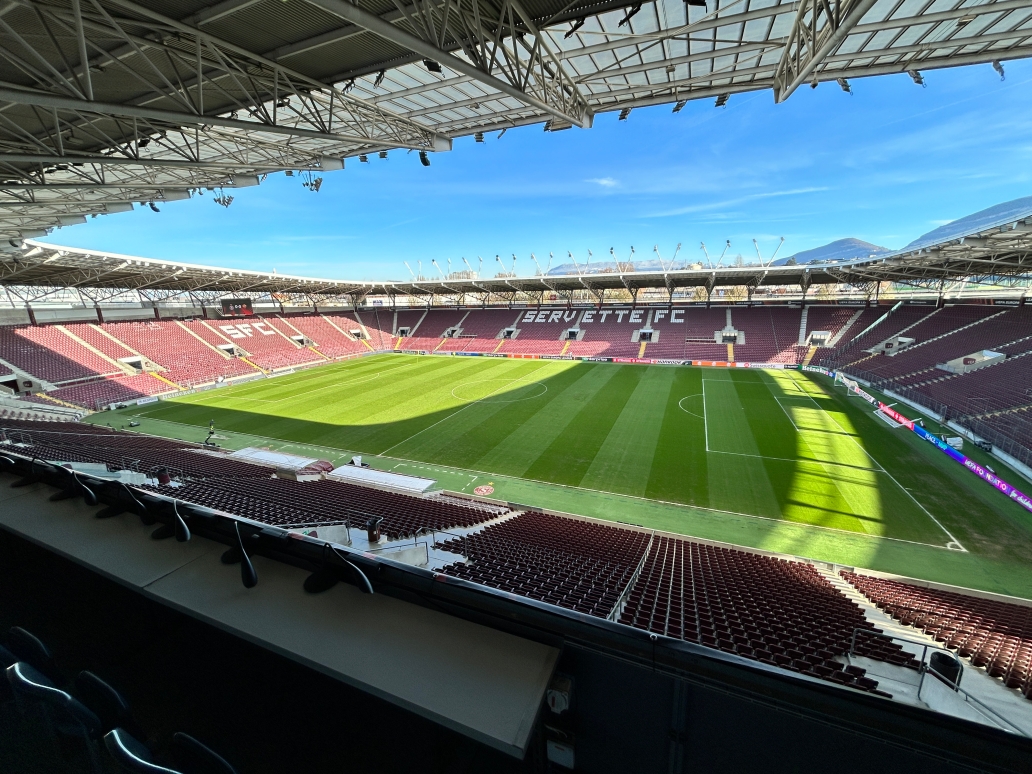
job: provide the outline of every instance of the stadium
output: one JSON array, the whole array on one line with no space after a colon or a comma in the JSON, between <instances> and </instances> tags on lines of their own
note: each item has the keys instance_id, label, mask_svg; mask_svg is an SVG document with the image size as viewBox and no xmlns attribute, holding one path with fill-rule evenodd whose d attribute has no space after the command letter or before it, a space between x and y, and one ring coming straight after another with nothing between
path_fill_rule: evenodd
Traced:
<instances>
[{"instance_id":1,"label":"stadium","mask_svg":"<svg viewBox=\"0 0 1032 774\"><path fill-rule=\"evenodd\" d=\"M68 247L51 231L95 217L258 185L270 174L298 175L312 189L350 160L407 149L425 166L455 138L539 124L549 132L590 127L594 115L767 91L783 103L801 86L901 73L1002 62L1030 55L1032 9L1027 2L919 3L428 3L424 7L320 0L169 3L12 1L1 11L0 155L0 493L0 763L9 771L510 771L514 772L747 770L1028 771L1032 741L1032 197L1015 199L943 224L896 250L861 251L836 243L780 261L677 260L574 263L526 274L473 270L374 282L300 276Z\"/></svg>"}]
</instances>

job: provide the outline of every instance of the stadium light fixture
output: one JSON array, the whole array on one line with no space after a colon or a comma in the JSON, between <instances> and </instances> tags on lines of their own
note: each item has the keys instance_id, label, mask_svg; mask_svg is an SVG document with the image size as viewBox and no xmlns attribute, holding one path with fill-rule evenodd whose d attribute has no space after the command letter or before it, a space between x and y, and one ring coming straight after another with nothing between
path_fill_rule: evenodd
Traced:
<instances>
[{"instance_id":1,"label":"stadium light fixture","mask_svg":"<svg viewBox=\"0 0 1032 774\"><path fill-rule=\"evenodd\" d=\"M380 159L387 159L388 157L388 151L386 150L381 150L378 155Z\"/></svg>"},{"instance_id":2,"label":"stadium light fixture","mask_svg":"<svg viewBox=\"0 0 1032 774\"><path fill-rule=\"evenodd\" d=\"M430 167L430 161L427 153L424 149L419 152L419 159L422 166L426 167Z\"/></svg>"},{"instance_id":3,"label":"stadium light fixture","mask_svg":"<svg viewBox=\"0 0 1032 774\"><path fill-rule=\"evenodd\" d=\"M1001 82L1005 80L1005 73L1003 64L998 60L993 60L992 65L993 69L999 74Z\"/></svg>"},{"instance_id":4,"label":"stadium light fixture","mask_svg":"<svg viewBox=\"0 0 1032 774\"><path fill-rule=\"evenodd\" d=\"M729 99L730 93L724 93L719 95L718 95L715 101L715 107L722 108L726 106Z\"/></svg>"},{"instance_id":5,"label":"stadium light fixture","mask_svg":"<svg viewBox=\"0 0 1032 774\"><path fill-rule=\"evenodd\" d=\"M582 17L582 18L575 20L572 25L571 29L564 34L564 39L567 39L571 37L584 25L586 21L586 17Z\"/></svg>"},{"instance_id":6,"label":"stadium light fixture","mask_svg":"<svg viewBox=\"0 0 1032 774\"><path fill-rule=\"evenodd\" d=\"M836 81L842 90L852 96L853 94L851 87L846 78L837 78Z\"/></svg>"},{"instance_id":7,"label":"stadium light fixture","mask_svg":"<svg viewBox=\"0 0 1032 774\"><path fill-rule=\"evenodd\" d=\"M360 154L359 157L359 161L362 163L368 163L368 156L365 154Z\"/></svg>"},{"instance_id":8,"label":"stadium light fixture","mask_svg":"<svg viewBox=\"0 0 1032 774\"><path fill-rule=\"evenodd\" d=\"M427 70L432 73L441 74L442 70L441 64L436 61L428 58L423 60L423 63Z\"/></svg>"},{"instance_id":9,"label":"stadium light fixture","mask_svg":"<svg viewBox=\"0 0 1032 774\"><path fill-rule=\"evenodd\" d=\"M688 99L679 99L676 103L672 110L673 113L679 113L687 103Z\"/></svg>"},{"instance_id":10,"label":"stadium light fixture","mask_svg":"<svg viewBox=\"0 0 1032 774\"><path fill-rule=\"evenodd\" d=\"M631 108L623 108L619 114L618 120L623 121L627 119L631 112Z\"/></svg>"},{"instance_id":11,"label":"stadium light fixture","mask_svg":"<svg viewBox=\"0 0 1032 774\"><path fill-rule=\"evenodd\" d=\"M147 203L150 209L156 213L160 213L160 210L156 205L154 202L149 202Z\"/></svg>"},{"instance_id":12,"label":"stadium light fixture","mask_svg":"<svg viewBox=\"0 0 1032 774\"><path fill-rule=\"evenodd\" d=\"M481 130L477 132L475 132L474 137L476 143L483 143L485 142L484 138L484 134Z\"/></svg>"},{"instance_id":13,"label":"stadium light fixture","mask_svg":"<svg viewBox=\"0 0 1032 774\"><path fill-rule=\"evenodd\" d=\"M385 77L386 69L382 69L378 72L374 81L373 86L375 88L379 87L382 83Z\"/></svg>"},{"instance_id":14,"label":"stadium light fixture","mask_svg":"<svg viewBox=\"0 0 1032 774\"><path fill-rule=\"evenodd\" d=\"M637 3L630 8L618 24L618 28L627 25L630 21L642 8L642 3Z\"/></svg>"},{"instance_id":15,"label":"stadium light fixture","mask_svg":"<svg viewBox=\"0 0 1032 774\"><path fill-rule=\"evenodd\" d=\"M914 83L925 88L926 84L922 74L919 71L911 69L912 70L907 70L907 74L911 77Z\"/></svg>"}]
</instances>

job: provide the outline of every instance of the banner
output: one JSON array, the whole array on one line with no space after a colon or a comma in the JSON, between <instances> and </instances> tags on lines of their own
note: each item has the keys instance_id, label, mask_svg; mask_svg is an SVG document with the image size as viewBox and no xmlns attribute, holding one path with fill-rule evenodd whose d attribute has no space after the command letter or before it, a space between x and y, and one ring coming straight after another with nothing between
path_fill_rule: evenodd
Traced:
<instances>
[{"instance_id":1,"label":"banner","mask_svg":"<svg viewBox=\"0 0 1032 774\"><path fill-rule=\"evenodd\" d=\"M841 380L846 387L852 392L860 397L872 405L879 406L879 401L861 388L857 382L844 376L840 375Z\"/></svg>"},{"instance_id":2,"label":"banner","mask_svg":"<svg viewBox=\"0 0 1032 774\"><path fill-rule=\"evenodd\" d=\"M949 445L944 441L924 428L907 419L884 404L879 403L879 408L897 421L905 425L920 437L936 446L942 452L964 466L970 471L1009 497L1030 512L1032 512L1032 498L1014 487Z\"/></svg>"},{"instance_id":3,"label":"banner","mask_svg":"<svg viewBox=\"0 0 1032 774\"><path fill-rule=\"evenodd\" d=\"M914 423L910 420L884 403L879 402L878 405L879 410L901 425L906 427L911 430L915 429Z\"/></svg>"}]
</instances>

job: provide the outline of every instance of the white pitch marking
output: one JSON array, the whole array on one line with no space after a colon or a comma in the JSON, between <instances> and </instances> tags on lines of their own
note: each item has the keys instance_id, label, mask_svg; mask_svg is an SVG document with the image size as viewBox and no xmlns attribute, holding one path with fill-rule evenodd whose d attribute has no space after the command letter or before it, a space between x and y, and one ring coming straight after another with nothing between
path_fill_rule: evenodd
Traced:
<instances>
[{"instance_id":1,"label":"white pitch marking","mask_svg":"<svg viewBox=\"0 0 1032 774\"><path fill-rule=\"evenodd\" d=\"M678 407L683 411L688 414L705 420L705 417L699 415L684 408L682 404L684 400L691 398L697 397L701 397L703 395L700 393L692 395L685 396L678 401Z\"/></svg>"},{"instance_id":2,"label":"white pitch marking","mask_svg":"<svg viewBox=\"0 0 1032 774\"><path fill-rule=\"evenodd\" d=\"M883 467L868 453L864 450L868 457L875 461L884 473L892 480L894 484L907 494L913 501L947 536L950 540L945 547L967 553L967 550L937 518L932 514L928 510L909 490L901 485L896 478ZM856 442L845 428L811 396L808 391L804 391L808 398L852 439L856 444Z\"/></svg>"}]
</instances>

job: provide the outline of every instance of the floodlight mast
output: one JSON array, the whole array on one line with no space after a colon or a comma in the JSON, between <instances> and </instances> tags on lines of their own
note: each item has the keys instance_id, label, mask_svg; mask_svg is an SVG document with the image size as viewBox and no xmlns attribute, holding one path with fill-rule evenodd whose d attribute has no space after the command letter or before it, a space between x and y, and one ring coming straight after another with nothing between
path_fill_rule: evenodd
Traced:
<instances>
[{"instance_id":1,"label":"floodlight mast","mask_svg":"<svg viewBox=\"0 0 1032 774\"><path fill-rule=\"evenodd\" d=\"M531 253L531 257L538 271L538 276L544 276L544 272L541 269L539 262L538 262L534 253Z\"/></svg>"},{"instance_id":2,"label":"floodlight mast","mask_svg":"<svg viewBox=\"0 0 1032 774\"><path fill-rule=\"evenodd\" d=\"M403 261L404 264L407 269L412 277L413 281L417 281L416 275L415 275L407 261Z\"/></svg>"},{"instance_id":3,"label":"floodlight mast","mask_svg":"<svg viewBox=\"0 0 1032 774\"><path fill-rule=\"evenodd\" d=\"M443 271L440 267L436 261L436 259L432 259L432 263L441 275L443 279L447 279Z\"/></svg>"},{"instance_id":4,"label":"floodlight mast","mask_svg":"<svg viewBox=\"0 0 1032 774\"><path fill-rule=\"evenodd\" d=\"M467 260L463 257L462 259L468 270L469 270L470 274L475 274L477 279L479 279L479 273L475 273L474 271Z\"/></svg>"},{"instance_id":5,"label":"floodlight mast","mask_svg":"<svg viewBox=\"0 0 1032 774\"><path fill-rule=\"evenodd\" d=\"M592 252L589 248L587 251L588 255L588 258L586 264L586 268L591 266L590 265L591 259L593 256Z\"/></svg>"},{"instance_id":6,"label":"floodlight mast","mask_svg":"<svg viewBox=\"0 0 1032 774\"><path fill-rule=\"evenodd\" d=\"M726 242L725 247L720 256L716 265L717 268L719 268L722 262L724 256L729 248L730 248L731 244L729 238Z\"/></svg>"},{"instance_id":7,"label":"floodlight mast","mask_svg":"<svg viewBox=\"0 0 1032 774\"><path fill-rule=\"evenodd\" d=\"M752 241L754 245L754 248L756 252L760 266L764 266L765 265L760 252L758 245L758 241L754 238Z\"/></svg>"},{"instance_id":8,"label":"floodlight mast","mask_svg":"<svg viewBox=\"0 0 1032 774\"><path fill-rule=\"evenodd\" d=\"M578 276L582 275L581 274L580 266L578 264L572 252L573 251L568 251L568 255L573 262Z\"/></svg>"},{"instance_id":9,"label":"floodlight mast","mask_svg":"<svg viewBox=\"0 0 1032 774\"><path fill-rule=\"evenodd\" d=\"M676 257L681 249L681 242L676 245L675 251L671 260L670 270L673 270L674 265L676 261Z\"/></svg>"},{"instance_id":10,"label":"floodlight mast","mask_svg":"<svg viewBox=\"0 0 1032 774\"><path fill-rule=\"evenodd\" d=\"M782 237L781 236L780 241L771 258L769 263L767 265L768 267L772 265L775 259L777 254L784 243L786 238Z\"/></svg>"},{"instance_id":11,"label":"floodlight mast","mask_svg":"<svg viewBox=\"0 0 1032 774\"><path fill-rule=\"evenodd\" d=\"M482 273L483 258L478 255L478 259L479 263L478 262L477 278L480 280Z\"/></svg>"},{"instance_id":12,"label":"floodlight mast","mask_svg":"<svg viewBox=\"0 0 1032 774\"><path fill-rule=\"evenodd\" d=\"M713 264L705 245L704 242L700 242L701 250L703 251L707 261L708 267L712 269L713 268Z\"/></svg>"}]
</instances>

